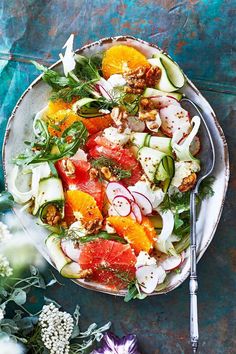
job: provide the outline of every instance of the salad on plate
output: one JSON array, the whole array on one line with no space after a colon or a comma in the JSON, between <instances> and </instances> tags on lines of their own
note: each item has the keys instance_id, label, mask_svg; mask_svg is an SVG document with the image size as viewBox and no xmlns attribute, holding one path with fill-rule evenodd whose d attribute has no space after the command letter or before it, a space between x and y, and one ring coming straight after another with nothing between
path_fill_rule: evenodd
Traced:
<instances>
[{"instance_id":1,"label":"salad on plate","mask_svg":"<svg viewBox=\"0 0 236 354\"><path fill-rule=\"evenodd\" d=\"M126 294L126 301L135 298L143 298L166 288L170 274L181 272L190 242L190 191L195 185L201 166L199 154L201 147L199 131L201 122L198 116L192 117L181 105L182 94L179 90L185 85L185 76L177 64L160 50L150 58L134 47L117 43L104 51L92 56L84 56L73 52L73 34L65 44L65 55L60 54L64 72L54 71L35 62L36 67L43 72L42 78L52 89L51 96L32 121L33 138L25 142L26 150L14 158L15 166L11 175L9 189L17 202L51 232L45 241L48 252L54 264L62 276L94 284L117 293ZM211 178L203 182L198 197L198 207L204 198L212 195ZM29 189L23 192L16 181L21 174L29 180Z\"/></svg>"}]
</instances>

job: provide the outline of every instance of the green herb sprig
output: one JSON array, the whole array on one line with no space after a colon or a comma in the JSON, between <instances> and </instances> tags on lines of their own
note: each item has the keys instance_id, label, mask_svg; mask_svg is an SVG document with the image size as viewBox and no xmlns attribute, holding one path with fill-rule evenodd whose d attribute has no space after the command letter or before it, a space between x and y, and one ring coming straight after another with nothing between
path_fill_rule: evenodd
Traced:
<instances>
[{"instance_id":1,"label":"green herb sprig","mask_svg":"<svg viewBox=\"0 0 236 354\"><path fill-rule=\"evenodd\" d=\"M102 173L101 174L101 169L102 167L106 167L109 168L110 172L119 180L126 178L128 178L132 175L130 170L125 170L119 167L112 159L105 157L101 157L95 160L91 160L91 162L92 166L98 170L100 179L104 179L104 177Z\"/></svg>"},{"instance_id":2,"label":"green herb sprig","mask_svg":"<svg viewBox=\"0 0 236 354\"><path fill-rule=\"evenodd\" d=\"M40 120L37 120L38 126L40 132L36 141L32 144L31 148L28 148L25 153L18 155L13 161L18 165L24 165L41 162L50 161L54 162L65 157L69 157L74 155L78 149L84 145L87 139L88 134L87 130L82 122L75 122L68 128L64 131L61 137L53 137L49 135L46 123ZM55 153L51 152L55 149Z\"/></svg>"}]
</instances>

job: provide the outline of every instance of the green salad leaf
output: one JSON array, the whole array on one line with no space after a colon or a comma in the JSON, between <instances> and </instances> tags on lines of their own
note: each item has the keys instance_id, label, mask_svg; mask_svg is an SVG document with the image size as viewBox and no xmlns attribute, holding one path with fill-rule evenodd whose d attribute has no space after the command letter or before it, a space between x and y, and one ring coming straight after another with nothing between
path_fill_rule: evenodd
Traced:
<instances>
[{"instance_id":1,"label":"green salad leaf","mask_svg":"<svg viewBox=\"0 0 236 354\"><path fill-rule=\"evenodd\" d=\"M94 160L91 161L92 166L98 170L100 179L104 179L104 177L101 171L102 166L103 167L105 167L109 168L110 172L118 179L116 180L120 180L122 179L131 177L131 173L132 174L130 170L125 170L119 167L112 159L105 157L99 157L98 159Z\"/></svg>"},{"instance_id":2,"label":"green salad leaf","mask_svg":"<svg viewBox=\"0 0 236 354\"><path fill-rule=\"evenodd\" d=\"M78 149L78 148L83 146L86 142L88 134L87 130L82 122L75 122L68 128L64 131L61 137L53 137L49 135L46 123L40 120L37 120L39 132L37 140L32 144L31 148L27 148L26 152L17 156L13 161L18 165L24 165L41 162L50 161L54 162L65 157L69 157L74 155Z\"/></svg>"}]
</instances>

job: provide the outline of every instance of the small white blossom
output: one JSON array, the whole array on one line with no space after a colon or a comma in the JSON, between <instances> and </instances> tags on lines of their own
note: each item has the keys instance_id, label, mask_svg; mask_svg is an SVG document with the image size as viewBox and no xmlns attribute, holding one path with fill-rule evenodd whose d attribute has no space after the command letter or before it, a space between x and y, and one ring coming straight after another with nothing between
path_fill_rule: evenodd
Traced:
<instances>
[{"instance_id":1,"label":"small white blossom","mask_svg":"<svg viewBox=\"0 0 236 354\"><path fill-rule=\"evenodd\" d=\"M4 319L5 312L1 307L0 309L0 322L3 318Z\"/></svg>"},{"instance_id":2,"label":"small white blossom","mask_svg":"<svg viewBox=\"0 0 236 354\"><path fill-rule=\"evenodd\" d=\"M50 354L69 354L69 348L70 350L69 342L73 329L74 325L73 318L69 313L60 311L53 303L44 306L41 313L39 317L39 322L41 329L41 337L44 344L48 350L49 348Z\"/></svg>"},{"instance_id":3,"label":"small white blossom","mask_svg":"<svg viewBox=\"0 0 236 354\"><path fill-rule=\"evenodd\" d=\"M13 270L10 266L8 259L4 256L0 254L0 277L7 277L12 275L13 274Z\"/></svg>"},{"instance_id":4,"label":"small white blossom","mask_svg":"<svg viewBox=\"0 0 236 354\"><path fill-rule=\"evenodd\" d=\"M7 225L0 221L0 242L4 242L7 241L11 238L11 234L8 229Z\"/></svg>"},{"instance_id":5,"label":"small white blossom","mask_svg":"<svg viewBox=\"0 0 236 354\"><path fill-rule=\"evenodd\" d=\"M2 338L0 341L1 354L24 354L25 352L24 347L20 344L14 341L9 338Z\"/></svg>"}]
</instances>

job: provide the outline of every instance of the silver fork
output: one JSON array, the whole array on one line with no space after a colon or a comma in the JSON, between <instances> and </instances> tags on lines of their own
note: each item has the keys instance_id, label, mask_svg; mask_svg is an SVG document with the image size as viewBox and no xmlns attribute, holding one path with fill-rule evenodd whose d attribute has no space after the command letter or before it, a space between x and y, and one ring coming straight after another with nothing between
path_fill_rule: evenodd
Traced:
<instances>
[{"instance_id":1,"label":"silver fork","mask_svg":"<svg viewBox=\"0 0 236 354\"><path fill-rule=\"evenodd\" d=\"M190 337L193 353L197 353L199 339L198 320L197 291L198 291L197 268L197 250L196 227L196 197L198 193L200 184L206 177L210 175L214 167L215 161L215 151L213 141L209 130L206 122L204 118L198 108L191 100L185 98L181 100L181 106L189 112L191 117L198 115L201 119L200 133L201 139L201 144L204 148L202 150L200 154L201 168L195 188L191 191L190 200L190 224L191 228L190 237L190 281L189 285L190 295Z\"/></svg>"}]
</instances>

